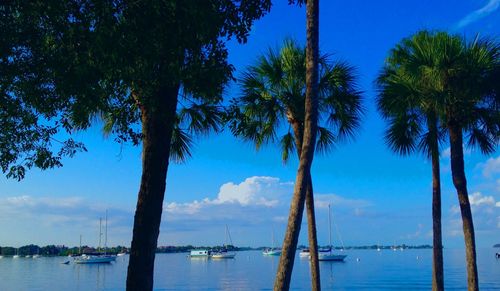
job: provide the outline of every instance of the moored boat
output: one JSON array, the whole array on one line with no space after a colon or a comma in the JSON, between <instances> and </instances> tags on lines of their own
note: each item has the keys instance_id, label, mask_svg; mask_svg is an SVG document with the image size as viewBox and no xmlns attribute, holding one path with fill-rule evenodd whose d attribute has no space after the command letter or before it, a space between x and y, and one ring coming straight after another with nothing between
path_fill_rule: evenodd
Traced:
<instances>
[{"instance_id":1,"label":"moored boat","mask_svg":"<svg viewBox=\"0 0 500 291\"><path fill-rule=\"evenodd\" d=\"M282 252L281 249L268 248L263 251L263 255L270 256L280 256Z\"/></svg>"},{"instance_id":2,"label":"moored boat","mask_svg":"<svg viewBox=\"0 0 500 291\"><path fill-rule=\"evenodd\" d=\"M309 249L302 249L299 253L299 257L308 257L310 256L310 252Z\"/></svg>"},{"instance_id":3,"label":"moored boat","mask_svg":"<svg viewBox=\"0 0 500 291\"><path fill-rule=\"evenodd\" d=\"M194 258L209 258L207 257L211 254L210 253L208 250L202 249L198 249L200 250L191 250L190 253L189 257Z\"/></svg>"},{"instance_id":4,"label":"moored boat","mask_svg":"<svg viewBox=\"0 0 500 291\"><path fill-rule=\"evenodd\" d=\"M102 218L99 219L99 245L97 253L88 254L84 254L77 256L73 257L75 264L93 264L106 263L110 263L116 260L116 255L111 255L106 253L107 249L107 212L106 210L105 225L105 234L104 253L100 252L101 250L101 239L103 234L102 231ZM81 235L80 237L80 251L81 249Z\"/></svg>"},{"instance_id":5,"label":"moored boat","mask_svg":"<svg viewBox=\"0 0 500 291\"><path fill-rule=\"evenodd\" d=\"M280 256L282 252L282 250L278 248L275 248L274 231L273 229L272 236L272 246L271 248L267 248L263 251L263 255L268 256Z\"/></svg>"},{"instance_id":6,"label":"moored boat","mask_svg":"<svg viewBox=\"0 0 500 291\"><path fill-rule=\"evenodd\" d=\"M116 257L112 255L89 255L83 254L85 255L79 256L74 258L74 263L79 264L93 264L106 263L110 263L116 260Z\"/></svg>"},{"instance_id":7,"label":"moored boat","mask_svg":"<svg viewBox=\"0 0 500 291\"><path fill-rule=\"evenodd\" d=\"M232 241L229 231L228 227L226 224L225 235L225 243L222 249L210 252L210 258L215 259L232 259L237 255L235 254L237 253L228 251L228 247L229 245L233 246ZM227 243L229 242L230 244Z\"/></svg>"},{"instance_id":8,"label":"moored boat","mask_svg":"<svg viewBox=\"0 0 500 291\"><path fill-rule=\"evenodd\" d=\"M231 259L235 257L236 255L236 253L234 252L230 252L226 250L222 250L215 252L211 253L210 258L215 259Z\"/></svg>"},{"instance_id":9,"label":"moored boat","mask_svg":"<svg viewBox=\"0 0 500 291\"><path fill-rule=\"evenodd\" d=\"M330 205L328 205L328 209L329 233L329 248L324 251L319 250L318 255L318 260L321 261L344 261L344 260L347 256L348 255L344 255L334 254L332 251L333 247L332 249L331 228L331 214Z\"/></svg>"}]
</instances>

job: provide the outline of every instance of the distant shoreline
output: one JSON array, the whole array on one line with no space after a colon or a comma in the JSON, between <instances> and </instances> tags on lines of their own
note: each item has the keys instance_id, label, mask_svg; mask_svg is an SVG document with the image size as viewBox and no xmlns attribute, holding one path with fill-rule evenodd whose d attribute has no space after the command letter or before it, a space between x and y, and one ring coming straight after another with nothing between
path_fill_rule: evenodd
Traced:
<instances>
[{"instance_id":1,"label":"distant shoreline","mask_svg":"<svg viewBox=\"0 0 500 291\"><path fill-rule=\"evenodd\" d=\"M106 251L109 254L128 253L130 247L120 246L108 247L104 250L104 246L100 248L87 246L77 247L69 247L62 245L49 245L41 247L40 246L31 244L16 248L8 246L0 246L0 255L5 256L11 256L15 255L26 256L38 255L47 256L65 256L83 253L93 253ZM186 245L184 246L161 246L157 248L156 253L187 253L194 249L199 249L216 250L224 248L231 251L245 251L254 250L256 251L263 250L270 247L265 246L257 247L236 247L231 245L225 246L200 246ZM334 249L357 250L375 250L379 249L384 250L399 249L432 249L432 245L404 245L388 246L378 245L360 246L334 247ZM299 245L297 249L302 249L307 248L307 246ZM500 247L500 243L494 247Z\"/></svg>"}]
</instances>

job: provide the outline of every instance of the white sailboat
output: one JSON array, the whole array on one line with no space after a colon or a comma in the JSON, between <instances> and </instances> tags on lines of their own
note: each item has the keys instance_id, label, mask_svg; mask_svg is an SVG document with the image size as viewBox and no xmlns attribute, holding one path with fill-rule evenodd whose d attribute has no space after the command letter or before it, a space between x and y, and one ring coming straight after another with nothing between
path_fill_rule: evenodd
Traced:
<instances>
[{"instance_id":1,"label":"white sailboat","mask_svg":"<svg viewBox=\"0 0 500 291\"><path fill-rule=\"evenodd\" d=\"M228 227L226 224L225 240L225 244L223 249L216 251L211 253L210 257L213 259L233 259L236 255L236 253L234 252L230 252L227 250L228 242L228 237L231 246L233 245L231 237L229 231Z\"/></svg>"},{"instance_id":2,"label":"white sailboat","mask_svg":"<svg viewBox=\"0 0 500 291\"><path fill-rule=\"evenodd\" d=\"M274 231L273 229L272 236L272 247L270 248L268 248L263 251L263 255L268 256L280 256L282 252L282 250L277 248L275 248Z\"/></svg>"},{"instance_id":3,"label":"white sailboat","mask_svg":"<svg viewBox=\"0 0 500 291\"><path fill-rule=\"evenodd\" d=\"M305 258L310 256L310 250L307 248L305 248L301 250L299 254L299 257L301 257Z\"/></svg>"},{"instance_id":4,"label":"white sailboat","mask_svg":"<svg viewBox=\"0 0 500 291\"><path fill-rule=\"evenodd\" d=\"M318 260L321 261L344 261L347 255L341 255L335 254L332 252L331 223L331 216L330 203L328 206L329 233L329 247L327 251L320 251L318 254Z\"/></svg>"},{"instance_id":5,"label":"white sailboat","mask_svg":"<svg viewBox=\"0 0 500 291\"><path fill-rule=\"evenodd\" d=\"M18 249L16 249L16 253L13 257L15 260L15 258L19 258L20 257L18 253Z\"/></svg>"},{"instance_id":6,"label":"white sailboat","mask_svg":"<svg viewBox=\"0 0 500 291\"><path fill-rule=\"evenodd\" d=\"M98 253L94 254L82 254L81 256L75 257L74 258L74 262L77 264L89 264L110 263L116 260L116 256L114 255L109 255L105 252L107 252L107 212L106 210L105 231L105 241L104 254L100 253L101 248L102 230L102 218L100 218L99 235L99 242Z\"/></svg>"}]
</instances>

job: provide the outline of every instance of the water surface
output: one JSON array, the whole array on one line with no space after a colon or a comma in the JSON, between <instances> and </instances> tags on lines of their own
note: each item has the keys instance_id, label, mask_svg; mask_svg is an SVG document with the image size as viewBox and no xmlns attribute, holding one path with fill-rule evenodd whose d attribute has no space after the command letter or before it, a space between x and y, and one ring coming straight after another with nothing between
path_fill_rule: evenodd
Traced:
<instances>
[{"instance_id":1,"label":"water surface","mask_svg":"<svg viewBox=\"0 0 500 291\"><path fill-rule=\"evenodd\" d=\"M320 262L321 282L323 290L431 290L432 249L396 251L354 250L344 251L348 256L345 263L331 262ZM186 254L158 254L156 258L155 271L155 290L272 290L273 282L279 257L265 257L258 251L238 252L235 259L223 260L189 259ZM7 257L0 259L0 290L10 291L27 290L123 290L125 286L128 256L118 257L116 263L101 265L92 265L60 264L69 258L62 257L22 258L15 259ZM464 250L446 249L444 253L445 261L445 286L447 290L466 290L465 254ZM500 290L500 261L494 258L495 249L479 249L478 255L479 282L482 290ZM292 277L291 290L310 290L309 260L297 257Z\"/></svg>"}]
</instances>

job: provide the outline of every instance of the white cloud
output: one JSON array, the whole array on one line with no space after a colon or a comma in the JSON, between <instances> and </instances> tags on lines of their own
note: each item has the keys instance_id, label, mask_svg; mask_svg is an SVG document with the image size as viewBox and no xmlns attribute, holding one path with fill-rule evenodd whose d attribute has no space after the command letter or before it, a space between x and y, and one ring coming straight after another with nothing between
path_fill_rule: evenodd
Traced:
<instances>
[{"instance_id":1,"label":"white cloud","mask_svg":"<svg viewBox=\"0 0 500 291\"><path fill-rule=\"evenodd\" d=\"M293 182L281 182L279 178L260 176L254 176L246 179L242 182L238 184L231 182L226 183L221 186L216 198L214 199L205 198L201 201L195 200L193 202L181 203L172 202L165 205L164 210L169 213L176 214L193 214L198 213L205 208L216 205L229 204L233 204L244 207L252 206L275 207L287 197L290 197L293 191Z\"/></svg>"},{"instance_id":2,"label":"white cloud","mask_svg":"<svg viewBox=\"0 0 500 291\"><path fill-rule=\"evenodd\" d=\"M500 229L500 201L497 201L493 195L484 195L480 192L475 192L471 195L469 195L469 201L470 203L474 221L474 226L477 234L490 235L496 232L499 227ZM457 205L453 205L450 209L450 215L447 227L447 234L450 236L459 236L463 235L462 225L462 221L460 213L460 207Z\"/></svg>"},{"instance_id":3,"label":"white cloud","mask_svg":"<svg viewBox=\"0 0 500 291\"><path fill-rule=\"evenodd\" d=\"M500 0L489 0L484 6L470 13L460 20L455 26L456 29L459 29L468 26L468 25L481 19L496 11L500 6Z\"/></svg>"},{"instance_id":4,"label":"white cloud","mask_svg":"<svg viewBox=\"0 0 500 291\"><path fill-rule=\"evenodd\" d=\"M79 235L83 235L85 244L96 245L97 239L96 235L99 225L99 217L104 218L106 208L108 208L108 225L110 234L109 239L110 244L128 244L130 239L133 211L107 207L100 201L90 201L81 197L72 196L66 197L46 196L42 197L25 195L0 197L0 228L11 235L2 239L3 243L15 245L33 243L41 244L68 243L76 245Z\"/></svg>"},{"instance_id":5,"label":"white cloud","mask_svg":"<svg viewBox=\"0 0 500 291\"><path fill-rule=\"evenodd\" d=\"M471 195L469 195L469 199L471 206L477 206L486 205L490 206L495 205L495 200L493 196L483 196L480 192L476 192Z\"/></svg>"},{"instance_id":6,"label":"white cloud","mask_svg":"<svg viewBox=\"0 0 500 291\"><path fill-rule=\"evenodd\" d=\"M47 197L34 197L26 195L19 196L9 197L5 198L4 202L11 206L18 207L45 207L68 208L73 208L78 207L83 200L81 197L65 197L61 198Z\"/></svg>"},{"instance_id":7,"label":"white cloud","mask_svg":"<svg viewBox=\"0 0 500 291\"><path fill-rule=\"evenodd\" d=\"M489 178L497 174L500 174L500 156L496 158L490 158L484 163L479 164L478 167L482 169L482 173L484 177Z\"/></svg>"},{"instance_id":8,"label":"white cloud","mask_svg":"<svg viewBox=\"0 0 500 291\"><path fill-rule=\"evenodd\" d=\"M228 202L233 203L238 203L242 205L262 205L270 207L275 206L278 204L280 198L287 195L291 195L293 191L293 182L281 182L279 178L259 176L255 176L246 179L238 185L231 182L223 184L220 188L217 198L214 202L217 203L224 203Z\"/></svg>"},{"instance_id":9,"label":"white cloud","mask_svg":"<svg viewBox=\"0 0 500 291\"><path fill-rule=\"evenodd\" d=\"M231 228L235 230L250 226L255 229L268 229L273 226L284 229L288 218L291 197L293 192L293 182L284 182L275 177L254 176L246 179L239 183L229 182L222 185L213 199L209 197L184 203L172 202L165 203L164 208L165 212L163 217L165 233L169 233L169 240L174 237L173 233L182 232L184 237L189 236L189 233L216 231L225 224L230 224ZM358 199L350 199L334 194L325 194L315 193L315 205L317 209L325 209L330 204L335 215L344 217L363 216L366 208L372 205L369 201ZM323 221L323 216L316 221ZM302 223L306 223L305 215ZM262 238L255 238L251 241L258 240Z\"/></svg>"}]
</instances>

